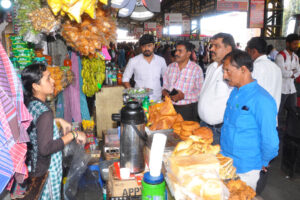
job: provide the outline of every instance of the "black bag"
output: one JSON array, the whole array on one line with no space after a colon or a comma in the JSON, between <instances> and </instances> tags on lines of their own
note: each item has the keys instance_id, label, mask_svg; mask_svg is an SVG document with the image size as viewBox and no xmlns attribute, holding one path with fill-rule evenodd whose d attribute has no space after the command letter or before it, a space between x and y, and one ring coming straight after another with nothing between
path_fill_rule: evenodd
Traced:
<instances>
[{"instance_id":1,"label":"black bag","mask_svg":"<svg viewBox=\"0 0 300 200\"><path fill-rule=\"evenodd\" d=\"M42 176L38 177L33 177L29 175L29 176L25 183L27 188L23 198L19 198L17 199L28 200L39 200L41 194L43 190L43 189L48 177L48 172Z\"/></svg>"}]
</instances>

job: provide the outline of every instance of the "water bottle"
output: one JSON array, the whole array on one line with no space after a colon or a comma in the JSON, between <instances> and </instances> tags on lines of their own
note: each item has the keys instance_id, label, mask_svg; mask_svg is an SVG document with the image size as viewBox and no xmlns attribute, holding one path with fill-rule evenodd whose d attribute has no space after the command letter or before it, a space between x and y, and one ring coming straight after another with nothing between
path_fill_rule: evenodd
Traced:
<instances>
[{"instance_id":1,"label":"water bottle","mask_svg":"<svg viewBox=\"0 0 300 200\"><path fill-rule=\"evenodd\" d=\"M117 75L117 85L122 85L122 76L123 76L121 71L119 68Z\"/></svg>"},{"instance_id":2,"label":"water bottle","mask_svg":"<svg viewBox=\"0 0 300 200\"><path fill-rule=\"evenodd\" d=\"M112 70L113 69L109 68L108 77L108 85L112 86L113 85L112 80Z\"/></svg>"},{"instance_id":3,"label":"water bottle","mask_svg":"<svg viewBox=\"0 0 300 200\"><path fill-rule=\"evenodd\" d=\"M117 85L117 72L115 67L113 67L112 74L112 82L114 86Z\"/></svg>"},{"instance_id":4,"label":"water bottle","mask_svg":"<svg viewBox=\"0 0 300 200\"><path fill-rule=\"evenodd\" d=\"M108 85L109 85L109 75L108 77L109 73L109 68L110 67L106 66L105 71L105 84Z\"/></svg>"},{"instance_id":5,"label":"water bottle","mask_svg":"<svg viewBox=\"0 0 300 200\"><path fill-rule=\"evenodd\" d=\"M149 98L147 95L142 102L142 106L144 110L145 114L147 118L148 120L149 118L149 109L150 103Z\"/></svg>"}]
</instances>

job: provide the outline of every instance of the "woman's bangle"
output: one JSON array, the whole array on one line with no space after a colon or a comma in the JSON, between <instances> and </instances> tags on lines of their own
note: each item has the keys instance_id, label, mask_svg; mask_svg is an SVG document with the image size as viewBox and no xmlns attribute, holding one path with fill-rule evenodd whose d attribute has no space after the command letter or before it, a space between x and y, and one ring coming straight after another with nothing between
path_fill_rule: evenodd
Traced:
<instances>
[{"instance_id":1,"label":"woman's bangle","mask_svg":"<svg viewBox=\"0 0 300 200\"><path fill-rule=\"evenodd\" d=\"M73 136L73 139L76 139L75 133L73 131L71 132Z\"/></svg>"}]
</instances>

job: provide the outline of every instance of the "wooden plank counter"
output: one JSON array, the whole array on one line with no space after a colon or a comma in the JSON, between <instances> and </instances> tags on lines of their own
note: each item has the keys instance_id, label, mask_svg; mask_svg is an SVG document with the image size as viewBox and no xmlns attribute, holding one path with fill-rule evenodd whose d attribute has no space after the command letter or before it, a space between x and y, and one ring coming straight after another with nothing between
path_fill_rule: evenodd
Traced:
<instances>
[{"instance_id":1,"label":"wooden plank counter","mask_svg":"<svg viewBox=\"0 0 300 200\"><path fill-rule=\"evenodd\" d=\"M107 86L104 86L101 90L100 92L96 93L96 98L95 102L96 110L97 135L100 138L102 138L102 132L111 128L115 128L117 127L116 122L112 122L111 115L114 113L119 113L123 105L123 98L122 96L124 88L123 86L115 86L111 87Z\"/></svg>"}]
</instances>

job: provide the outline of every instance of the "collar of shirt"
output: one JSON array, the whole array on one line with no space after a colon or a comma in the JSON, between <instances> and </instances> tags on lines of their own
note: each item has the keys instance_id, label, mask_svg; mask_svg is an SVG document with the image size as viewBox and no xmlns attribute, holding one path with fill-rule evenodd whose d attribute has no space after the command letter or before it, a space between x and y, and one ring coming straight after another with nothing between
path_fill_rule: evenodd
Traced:
<instances>
[{"instance_id":1,"label":"collar of shirt","mask_svg":"<svg viewBox=\"0 0 300 200\"><path fill-rule=\"evenodd\" d=\"M174 64L174 68L175 66L179 71L180 72L184 70L186 70L193 67L196 63L195 63L190 60L189 60L186 66L180 70L179 65L177 62L172 63Z\"/></svg>"},{"instance_id":2,"label":"collar of shirt","mask_svg":"<svg viewBox=\"0 0 300 200\"><path fill-rule=\"evenodd\" d=\"M286 59L290 60L292 62L295 58L296 60L296 56L297 56L293 51L291 56L290 54L285 48L284 52L286 56Z\"/></svg>"},{"instance_id":3,"label":"collar of shirt","mask_svg":"<svg viewBox=\"0 0 300 200\"><path fill-rule=\"evenodd\" d=\"M156 55L154 53L152 58L150 62L150 63L146 60L144 55L141 53L140 55L140 59L142 59L146 62L150 64L156 59Z\"/></svg>"},{"instance_id":4,"label":"collar of shirt","mask_svg":"<svg viewBox=\"0 0 300 200\"><path fill-rule=\"evenodd\" d=\"M254 86L255 88L257 84L257 81L255 80L239 88L236 87L234 88L240 92L243 92L247 90L251 90Z\"/></svg>"},{"instance_id":5,"label":"collar of shirt","mask_svg":"<svg viewBox=\"0 0 300 200\"><path fill-rule=\"evenodd\" d=\"M262 60L267 60L268 59L266 55L263 55L259 56L259 57L255 59L254 63L258 62Z\"/></svg>"}]
</instances>

